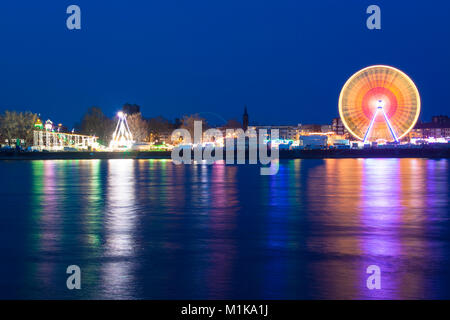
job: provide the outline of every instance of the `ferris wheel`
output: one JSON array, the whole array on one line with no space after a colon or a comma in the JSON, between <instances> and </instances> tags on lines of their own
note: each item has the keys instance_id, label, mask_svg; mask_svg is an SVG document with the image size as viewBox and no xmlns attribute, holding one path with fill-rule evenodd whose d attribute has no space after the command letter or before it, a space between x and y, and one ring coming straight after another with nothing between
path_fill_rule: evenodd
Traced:
<instances>
[{"instance_id":1,"label":"ferris wheel","mask_svg":"<svg viewBox=\"0 0 450 320\"><path fill-rule=\"evenodd\" d=\"M413 81L403 72L390 66L374 65L363 69L354 74L345 84L341 92L339 100L339 111L343 124L352 135L365 143L372 141L393 141L397 142L405 136L414 126L418 119L421 104L418 90Z\"/></svg>"}]
</instances>

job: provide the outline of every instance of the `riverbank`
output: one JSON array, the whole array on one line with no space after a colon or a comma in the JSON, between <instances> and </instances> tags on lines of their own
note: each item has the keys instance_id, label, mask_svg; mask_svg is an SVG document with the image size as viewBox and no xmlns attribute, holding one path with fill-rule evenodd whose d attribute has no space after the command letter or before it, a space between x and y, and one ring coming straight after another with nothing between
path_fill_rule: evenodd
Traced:
<instances>
[{"instance_id":1,"label":"riverbank","mask_svg":"<svg viewBox=\"0 0 450 320\"><path fill-rule=\"evenodd\" d=\"M450 147L435 148L425 147L423 148L407 148L409 149L397 148L386 149L380 148L363 149L319 150L280 150L280 159L315 159L338 158L450 158ZM162 151L142 152L134 151L132 152L0 152L0 160L68 160L101 159L171 159L171 151Z\"/></svg>"}]
</instances>

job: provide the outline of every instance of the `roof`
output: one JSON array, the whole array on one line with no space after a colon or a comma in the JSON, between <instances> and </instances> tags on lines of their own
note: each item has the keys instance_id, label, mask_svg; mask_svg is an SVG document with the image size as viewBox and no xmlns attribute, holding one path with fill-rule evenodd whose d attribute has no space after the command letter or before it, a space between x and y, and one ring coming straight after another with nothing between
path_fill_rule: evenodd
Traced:
<instances>
[{"instance_id":1,"label":"roof","mask_svg":"<svg viewBox=\"0 0 450 320\"><path fill-rule=\"evenodd\" d=\"M430 122L428 123L417 123L414 129L431 129L446 128L450 128L450 122L442 123L436 123Z\"/></svg>"}]
</instances>

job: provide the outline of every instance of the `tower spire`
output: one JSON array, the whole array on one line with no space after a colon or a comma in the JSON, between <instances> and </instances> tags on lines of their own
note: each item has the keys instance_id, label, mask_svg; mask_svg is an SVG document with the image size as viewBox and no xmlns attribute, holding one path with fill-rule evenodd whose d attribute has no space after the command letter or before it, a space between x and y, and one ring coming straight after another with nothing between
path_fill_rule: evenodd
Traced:
<instances>
[{"instance_id":1,"label":"tower spire","mask_svg":"<svg viewBox=\"0 0 450 320\"><path fill-rule=\"evenodd\" d=\"M247 131L249 123L249 118L247 110L247 105L244 105L243 123L243 130L246 131Z\"/></svg>"}]
</instances>

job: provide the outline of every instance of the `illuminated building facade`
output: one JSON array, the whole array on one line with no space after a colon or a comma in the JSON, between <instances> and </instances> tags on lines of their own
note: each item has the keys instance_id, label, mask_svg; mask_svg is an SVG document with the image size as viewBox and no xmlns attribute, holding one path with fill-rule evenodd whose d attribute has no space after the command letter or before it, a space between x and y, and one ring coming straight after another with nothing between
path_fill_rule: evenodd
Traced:
<instances>
[{"instance_id":1,"label":"illuminated building facade","mask_svg":"<svg viewBox=\"0 0 450 320\"><path fill-rule=\"evenodd\" d=\"M41 130L44 128L42 121L38 118L34 126L36 129Z\"/></svg>"},{"instance_id":2,"label":"illuminated building facade","mask_svg":"<svg viewBox=\"0 0 450 320\"><path fill-rule=\"evenodd\" d=\"M300 132L302 134L309 134L322 132L322 125L316 124L299 124Z\"/></svg>"},{"instance_id":3,"label":"illuminated building facade","mask_svg":"<svg viewBox=\"0 0 450 320\"><path fill-rule=\"evenodd\" d=\"M33 148L37 150L59 151L78 150L92 150L98 148L97 137L93 136L82 135L69 133L63 133L45 130L34 130L34 139Z\"/></svg>"},{"instance_id":4,"label":"illuminated building facade","mask_svg":"<svg viewBox=\"0 0 450 320\"><path fill-rule=\"evenodd\" d=\"M341 118L333 118L331 126L331 131L335 133L337 135L342 135L342 136L348 133L347 129L345 127L344 123L343 123Z\"/></svg>"},{"instance_id":5,"label":"illuminated building facade","mask_svg":"<svg viewBox=\"0 0 450 320\"><path fill-rule=\"evenodd\" d=\"M410 138L421 138L425 139L436 138L443 138L450 139L450 118L447 116L433 116L431 122L425 123L417 123L411 132Z\"/></svg>"},{"instance_id":6,"label":"illuminated building facade","mask_svg":"<svg viewBox=\"0 0 450 320\"><path fill-rule=\"evenodd\" d=\"M279 133L279 139L286 140L292 140L296 141L299 139L300 131L300 126L293 126L285 125L287 126L279 125L269 125L265 126L250 126L249 128L256 130L258 132L263 129L267 130L267 137L271 136L271 134L272 130L277 129Z\"/></svg>"}]
</instances>

